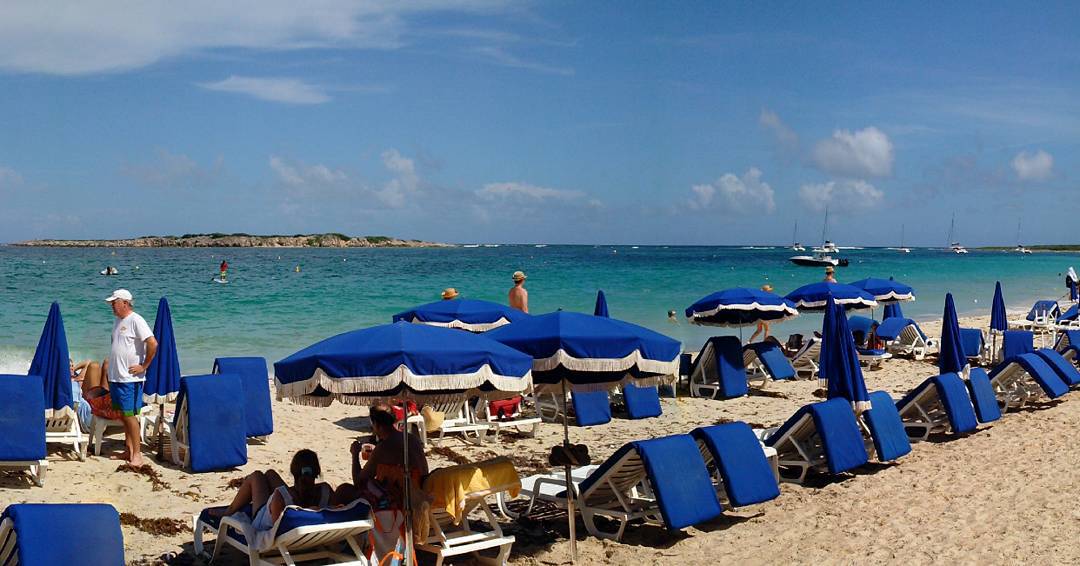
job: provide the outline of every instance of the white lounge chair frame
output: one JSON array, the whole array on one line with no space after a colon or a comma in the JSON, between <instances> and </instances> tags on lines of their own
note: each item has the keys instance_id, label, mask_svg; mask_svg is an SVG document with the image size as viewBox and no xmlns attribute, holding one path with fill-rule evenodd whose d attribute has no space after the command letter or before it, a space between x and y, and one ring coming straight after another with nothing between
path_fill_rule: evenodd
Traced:
<instances>
[{"instance_id":1,"label":"white lounge chair frame","mask_svg":"<svg viewBox=\"0 0 1080 566\"><path fill-rule=\"evenodd\" d=\"M592 483L588 491L580 493L580 484L600 466L587 466L573 470L571 476L575 500L575 508L580 512L587 530L591 535L601 538L620 540L628 524L640 519L648 523L663 525L663 520L655 499L648 484L644 464L636 450L630 450L610 466L603 477ZM567 507L565 497L558 497L558 493L565 491L565 474L553 473L546 475L532 476L522 481L522 494L531 498L526 515L530 513L537 500L550 501L562 509ZM614 531L601 530L595 522L598 516L612 520L617 526Z\"/></svg>"},{"instance_id":2,"label":"white lounge chair frame","mask_svg":"<svg viewBox=\"0 0 1080 566\"><path fill-rule=\"evenodd\" d=\"M743 354L744 367L746 372L748 385L760 389L764 389L769 382L773 381L772 376L767 370L754 349L750 348L745 348Z\"/></svg>"},{"instance_id":3,"label":"white lounge chair frame","mask_svg":"<svg viewBox=\"0 0 1080 566\"><path fill-rule=\"evenodd\" d=\"M1021 365L1016 363L1010 363L1007 367L992 377L991 382L1000 404L1006 409L1018 409L1030 402L1046 398L1045 392L1041 388Z\"/></svg>"},{"instance_id":4,"label":"white lounge chair frame","mask_svg":"<svg viewBox=\"0 0 1080 566\"><path fill-rule=\"evenodd\" d=\"M436 509L432 506L429 512L429 532L424 537L418 537L416 548L436 555L435 566L441 566L446 558L470 553L478 563L500 566L505 566L515 538L504 534L486 500L488 496L504 493L511 486L501 486L488 490L465 494L465 507L460 524L455 524L452 516L446 513L444 509ZM485 525L492 530L486 531L473 531L468 515L477 508L482 509ZM497 548L496 556L488 556L480 552Z\"/></svg>"},{"instance_id":5,"label":"white lounge chair frame","mask_svg":"<svg viewBox=\"0 0 1080 566\"><path fill-rule=\"evenodd\" d=\"M889 343L887 349L889 352L897 355L910 355L916 360L923 360L932 349L937 347L937 342L929 338L924 338L917 328L914 324L908 324L901 331L898 337Z\"/></svg>"},{"instance_id":6,"label":"white lounge chair frame","mask_svg":"<svg viewBox=\"0 0 1080 566\"><path fill-rule=\"evenodd\" d=\"M16 556L17 536L14 530L13 522L9 517L0 522L0 564L19 564Z\"/></svg>"},{"instance_id":7,"label":"white lounge chair frame","mask_svg":"<svg viewBox=\"0 0 1080 566\"><path fill-rule=\"evenodd\" d=\"M418 415L411 416L407 419L407 423L415 426L422 442L426 445L429 439L435 446L439 446L448 433L460 433L463 440L469 443L478 445L483 444L489 431L494 428L491 424L478 421L472 411L471 405L464 400L456 400L434 403L429 403L433 410L444 414L444 419L438 431L427 431L424 425L422 416Z\"/></svg>"},{"instance_id":8,"label":"white lounge chair frame","mask_svg":"<svg viewBox=\"0 0 1080 566\"><path fill-rule=\"evenodd\" d=\"M860 363L865 365L869 369L880 367L884 360L889 359L893 356L887 352L880 354L867 354L859 352L858 356Z\"/></svg>"},{"instance_id":9,"label":"white lounge chair frame","mask_svg":"<svg viewBox=\"0 0 1080 566\"><path fill-rule=\"evenodd\" d=\"M810 337L807 341L791 359L792 366L795 370L797 378L804 373L808 373L807 378L812 379L818 375L819 368L818 364L821 348L821 339L814 337Z\"/></svg>"},{"instance_id":10,"label":"white lounge chair frame","mask_svg":"<svg viewBox=\"0 0 1080 566\"><path fill-rule=\"evenodd\" d=\"M189 400L185 396L180 402L176 409L175 424L166 427L170 438L171 458L175 465L181 466L185 469L190 468L190 456L189 417L187 404ZM164 425L165 421L159 417L159 423Z\"/></svg>"},{"instance_id":11,"label":"white lounge chair frame","mask_svg":"<svg viewBox=\"0 0 1080 566\"><path fill-rule=\"evenodd\" d=\"M62 416L45 417L46 432L45 437L46 443L53 443L70 444L81 462L86 459L88 437L82 432L77 418L72 411L66 411Z\"/></svg>"},{"instance_id":12,"label":"white lounge chair frame","mask_svg":"<svg viewBox=\"0 0 1080 566\"><path fill-rule=\"evenodd\" d=\"M523 395L522 400L517 409L507 420L499 420L497 416L490 414L490 407L486 399L480 398L477 402L471 414L475 416L477 424L485 424L491 427L496 441L501 430L505 428L514 428L523 433L530 438L535 437L542 420L538 413L536 417L525 416L523 410L529 398Z\"/></svg>"},{"instance_id":13,"label":"white lounge chair frame","mask_svg":"<svg viewBox=\"0 0 1080 566\"><path fill-rule=\"evenodd\" d=\"M207 557L212 561L218 557L223 546L227 543L248 556L250 566L278 566L284 564L291 566L299 562L333 559L325 564L368 566L369 560L363 553L361 541L357 537L373 528L372 520L365 520L299 527L277 536L269 549L258 551L228 535L230 530L240 533L248 542L256 540L256 533L248 517L241 512L221 519L220 528L216 529L211 525L200 521L198 513L193 517L194 551L196 555L205 556L203 537L206 532L212 533L216 539L213 553ZM343 542L347 543L353 555L337 552Z\"/></svg>"},{"instance_id":14,"label":"white lounge chair frame","mask_svg":"<svg viewBox=\"0 0 1080 566\"><path fill-rule=\"evenodd\" d=\"M925 441L931 434L947 432L951 427L946 408L942 402L935 383L931 383L903 407L897 407L906 435L909 427L925 431L921 435L915 436L908 434L909 439L917 441Z\"/></svg>"},{"instance_id":15,"label":"white lounge chair frame","mask_svg":"<svg viewBox=\"0 0 1080 566\"><path fill-rule=\"evenodd\" d=\"M802 484L810 470L827 471L827 460L821 438L814 423L812 414L806 413L795 424L788 429L782 437L772 444L772 448L776 451L777 474L780 481ZM774 427L767 429L754 429L754 432L762 443L782 427ZM797 469L799 473L795 476L785 476L782 472L785 467Z\"/></svg>"},{"instance_id":16,"label":"white lounge chair frame","mask_svg":"<svg viewBox=\"0 0 1080 566\"><path fill-rule=\"evenodd\" d=\"M90 442L94 456L100 456L104 436L107 432L107 428L123 428L123 424L121 420L115 420L102 418L97 415L92 415L90 425ZM145 443L146 442L147 418L144 411L139 414L139 423L140 435Z\"/></svg>"},{"instance_id":17,"label":"white lounge chair frame","mask_svg":"<svg viewBox=\"0 0 1080 566\"><path fill-rule=\"evenodd\" d=\"M546 474L537 474L521 479L521 487L519 495L529 500L526 510L522 513L515 513L509 509L505 491L496 494L497 503L501 514L506 517L515 519L522 515L528 516L537 502L541 501L555 506L560 509L566 509L566 497L559 497L560 493L564 492L566 487L565 474L561 468ZM572 469L571 478L575 485L580 483L599 467L599 465L588 465Z\"/></svg>"},{"instance_id":18,"label":"white lounge chair frame","mask_svg":"<svg viewBox=\"0 0 1080 566\"><path fill-rule=\"evenodd\" d=\"M37 487L43 487L48 463L44 458L40 460L10 461L0 461L0 469L26 470ZM0 534L0 564L6 564L2 557L4 548L3 545L3 536Z\"/></svg>"}]
</instances>

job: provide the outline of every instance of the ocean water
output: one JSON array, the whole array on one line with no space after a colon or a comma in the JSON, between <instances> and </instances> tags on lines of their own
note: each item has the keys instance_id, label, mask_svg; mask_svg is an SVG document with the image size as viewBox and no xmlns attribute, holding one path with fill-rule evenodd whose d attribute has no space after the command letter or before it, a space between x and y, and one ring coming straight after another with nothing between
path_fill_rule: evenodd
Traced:
<instances>
[{"instance_id":1,"label":"ocean water","mask_svg":"<svg viewBox=\"0 0 1080 566\"><path fill-rule=\"evenodd\" d=\"M0 372L26 372L51 301L60 301L72 356L77 359L105 357L113 317L104 299L114 288L129 288L136 296L136 308L152 326L158 298L166 295L170 303L184 373L206 373L217 356L259 355L271 363L318 340L345 331L391 321L391 315L416 304L437 300L442 288L453 286L465 297L504 302L515 269L527 272L531 311L538 314L560 308L591 313L597 289L605 290L612 316L652 328L682 341L685 349L697 349L709 335L739 332L687 325L682 309L707 293L733 286L757 287L768 281L782 294L823 277L822 269L793 266L787 260L790 250L719 247L501 245L497 247L418 249L63 249L0 247ZM893 277L915 287L918 300L903 304L904 313L915 318L940 318L945 292L952 291L960 314L988 314L995 280L1001 280L1009 309L1027 309L1035 299L1063 296L1063 274L1070 265L1080 265L1080 254L1040 253L1024 256L1012 253L975 251L960 257L946 251L915 249L909 255L881 249L843 251L852 265L836 270L841 283L868 277ZM821 327L821 314L808 313L774 328L774 333L804 332ZM230 285L212 282L223 257L230 263ZM108 278L97 273L107 265L117 266L119 274ZM678 311L678 325L667 321L667 310Z\"/></svg>"}]
</instances>

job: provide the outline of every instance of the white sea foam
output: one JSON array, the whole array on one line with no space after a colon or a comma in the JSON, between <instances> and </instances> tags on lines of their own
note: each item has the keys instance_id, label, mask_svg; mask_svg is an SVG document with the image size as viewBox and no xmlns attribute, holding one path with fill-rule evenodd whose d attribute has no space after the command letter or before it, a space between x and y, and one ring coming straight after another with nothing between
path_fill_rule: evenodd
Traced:
<instances>
[{"instance_id":1,"label":"white sea foam","mask_svg":"<svg viewBox=\"0 0 1080 566\"><path fill-rule=\"evenodd\" d=\"M29 368L33 357L34 351L8 346L0 346L0 374L26 374Z\"/></svg>"}]
</instances>

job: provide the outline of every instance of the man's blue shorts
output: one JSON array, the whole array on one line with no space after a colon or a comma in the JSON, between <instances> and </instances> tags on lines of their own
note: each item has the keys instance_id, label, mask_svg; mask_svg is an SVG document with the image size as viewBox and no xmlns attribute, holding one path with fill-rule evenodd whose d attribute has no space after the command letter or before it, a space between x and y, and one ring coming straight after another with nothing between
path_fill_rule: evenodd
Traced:
<instances>
[{"instance_id":1,"label":"man's blue shorts","mask_svg":"<svg viewBox=\"0 0 1080 566\"><path fill-rule=\"evenodd\" d=\"M144 382L110 382L110 393L113 409L120 412L125 416L138 416L143 405L143 400L142 398Z\"/></svg>"}]
</instances>

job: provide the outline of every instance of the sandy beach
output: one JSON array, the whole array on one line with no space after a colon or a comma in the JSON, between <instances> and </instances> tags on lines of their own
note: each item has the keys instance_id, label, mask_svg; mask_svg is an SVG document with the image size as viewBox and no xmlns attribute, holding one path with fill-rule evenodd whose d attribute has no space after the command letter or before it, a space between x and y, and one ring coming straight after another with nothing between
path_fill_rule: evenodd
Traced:
<instances>
[{"instance_id":1,"label":"sandy beach","mask_svg":"<svg viewBox=\"0 0 1080 566\"><path fill-rule=\"evenodd\" d=\"M963 563L1075 563L1080 560L1080 514L1075 505L1080 482L1071 471L1080 466L1080 453L1072 449L1073 431L1080 425L1080 405L1066 397L1062 402L1007 414L1003 419L962 438L942 437L916 444L912 453L894 465L870 465L851 475L817 479L804 486L784 483L778 500L726 513L722 519L675 534L650 526L631 527L621 543L586 537L579 525L581 563L656 564L671 562L701 564L718 560L741 563L897 563L944 561ZM21 477L0 476L0 507L19 502L108 502L123 513L126 554L130 563L202 563L191 554L190 517L204 507L229 501L229 482L259 468L285 469L292 453L303 447L314 447L321 457L325 480L335 484L348 480L348 444L357 434L367 409L337 404L321 409L274 401L275 432L266 445L250 444L248 465L229 472L190 474L171 465L153 464L161 482L134 473L117 471L118 462L102 456L79 462L69 453L52 448L46 486L38 489ZM607 426L571 429L571 441L588 444L595 460L602 460L626 441L688 431L697 426L742 419L755 427L777 426L802 405L815 401L816 380L770 383L765 390L735 400L663 399L663 417L637 421L617 417ZM544 469L547 449L561 439L560 426L544 425L535 439L506 434L499 442L473 447L453 438L427 453L433 468L498 455L511 456L522 476ZM537 520L506 526L518 539L511 556L514 564L560 564L568 561L565 515L549 512ZM868 389L889 391L896 399L936 371L932 361L892 359L879 370L864 372ZM247 563L239 553L228 551L219 564ZM962 319L962 326L986 327L986 318ZM107 439L107 451L119 450L120 435ZM161 527L182 529L174 535L150 534ZM922 324L929 335L938 335L938 323Z\"/></svg>"}]
</instances>

